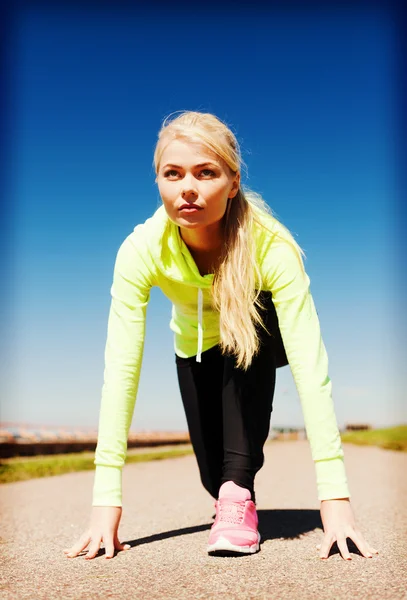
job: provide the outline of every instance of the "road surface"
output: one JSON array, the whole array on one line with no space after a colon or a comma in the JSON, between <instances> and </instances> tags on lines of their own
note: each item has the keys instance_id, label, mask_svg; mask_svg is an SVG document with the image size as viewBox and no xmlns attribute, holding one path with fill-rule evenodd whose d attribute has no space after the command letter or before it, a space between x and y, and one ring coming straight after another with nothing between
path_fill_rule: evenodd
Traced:
<instances>
[{"instance_id":1,"label":"road surface","mask_svg":"<svg viewBox=\"0 0 407 600\"><path fill-rule=\"evenodd\" d=\"M1 551L0 599L82 599L119 598L155 600L180 599L190 600L223 598L227 600L306 599L324 598L341 599L407 599L407 453L343 444L352 505L356 520L367 541L381 553L369 559L359 555L348 539L352 561L342 559L335 544L328 561L321 560L316 546L323 538L316 488L315 474L308 441L295 441L272 441L265 445L265 464L256 477L257 504L262 541L260 553L239 557L212 557L205 552L214 511L213 500L201 485L195 455L146 463L127 464L123 471L123 514L119 530L119 540L131 544L131 550L119 552L110 560L105 560L103 547L95 560L84 560L84 554L72 559L66 557L62 550L71 546L87 526L90 510L94 471L89 471L0 485Z\"/></svg>"}]
</instances>

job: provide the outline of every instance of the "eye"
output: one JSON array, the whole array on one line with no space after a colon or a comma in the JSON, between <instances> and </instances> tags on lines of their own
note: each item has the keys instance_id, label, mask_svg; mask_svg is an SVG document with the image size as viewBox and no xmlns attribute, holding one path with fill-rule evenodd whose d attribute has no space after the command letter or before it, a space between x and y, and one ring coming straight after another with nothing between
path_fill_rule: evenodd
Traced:
<instances>
[{"instance_id":1,"label":"eye","mask_svg":"<svg viewBox=\"0 0 407 600\"><path fill-rule=\"evenodd\" d=\"M174 169L168 169L164 174L165 177L174 176L175 176L179 173Z\"/></svg>"},{"instance_id":2,"label":"eye","mask_svg":"<svg viewBox=\"0 0 407 600\"><path fill-rule=\"evenodd\" d=\"M209 169L204 169L200 172L203 174L205 174L209 176L215 176L215 172L213 170Z\"/></svg>"}]
</instances>

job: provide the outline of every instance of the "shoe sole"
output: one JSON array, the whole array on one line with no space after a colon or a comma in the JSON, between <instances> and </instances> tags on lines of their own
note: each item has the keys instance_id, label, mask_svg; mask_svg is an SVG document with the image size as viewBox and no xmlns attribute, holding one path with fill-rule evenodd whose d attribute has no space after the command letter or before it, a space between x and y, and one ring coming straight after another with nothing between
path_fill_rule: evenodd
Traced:
<instances>
[{"instance_id":1,"label":"shoe sole","mask_svg":"<svg viewBox=\"0 0 407 600\"><path fill-rule=\"evenodd\" d=\"M258 538L257 543L250 546L240 546L232 544L230 541L223 537L219 537L217 541L213 544L207 546L207 552L210 554L229 553L233 556L237 554L251 554L255 553L259 551L260 547L261 536L258 531Z\"/></svg>"}]
</instances>

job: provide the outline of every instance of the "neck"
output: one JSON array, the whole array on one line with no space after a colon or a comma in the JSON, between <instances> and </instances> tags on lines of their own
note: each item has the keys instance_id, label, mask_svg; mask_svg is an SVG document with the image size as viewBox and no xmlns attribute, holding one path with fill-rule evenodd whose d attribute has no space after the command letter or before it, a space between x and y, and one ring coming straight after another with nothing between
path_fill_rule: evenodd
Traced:
<instances>
[{"instance_id":1,"label":"neck","mask_svg":"<svg viewBox=\"0 0 407 600\"><path fill-rule=\"evenodd\" d=\"M214 225L217 226L215 230L210 228L197 229L193 230L180 227L180 233L181 237L190 250L196 253L202 253L202 254L215 252L221 249L223 241L222 234L218 222Z\"/></svg>"}]
</instances>

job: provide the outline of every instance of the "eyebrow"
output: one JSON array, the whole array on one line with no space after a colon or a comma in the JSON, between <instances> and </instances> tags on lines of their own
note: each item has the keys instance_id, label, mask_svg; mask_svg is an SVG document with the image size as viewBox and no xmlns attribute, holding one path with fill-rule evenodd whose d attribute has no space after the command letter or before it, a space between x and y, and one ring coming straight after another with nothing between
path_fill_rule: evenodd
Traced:
<instances>
[{"instance_id":1,"label":"eyebrow","mask_svg":"<svg viewBox=\"0 0 407 600\"><path fill-rule=\"evenodd\" d=\"M195 168L198 168L206 166L212 166L217 167L219 166L214 163L208 162L204 162L206 163L201 163L197 165L195 165ZM174 167L179 169L183 168L181 166L173 164L168 163L162 167L163 169L169 167Z\"/></svg>"}]
</instances>

